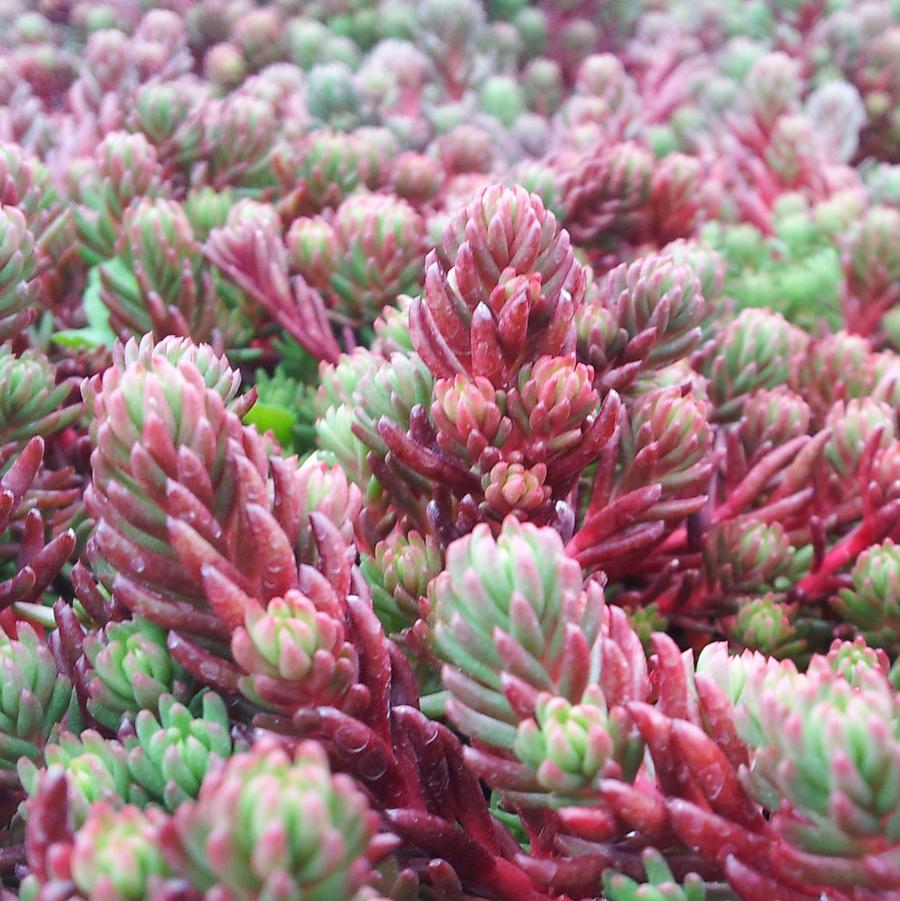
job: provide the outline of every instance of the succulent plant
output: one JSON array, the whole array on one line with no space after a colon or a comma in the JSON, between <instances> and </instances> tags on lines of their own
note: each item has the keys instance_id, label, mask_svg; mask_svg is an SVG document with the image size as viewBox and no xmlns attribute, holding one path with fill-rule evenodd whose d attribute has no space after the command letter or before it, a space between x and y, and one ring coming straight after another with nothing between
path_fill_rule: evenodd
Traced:
<instances>
[{"instance_id":1,"label":"succulent plant","mask_svg":"<svg viewBox=\"0 0 900 901\"><path fill-rule=\"evenodd\" d=\"M448 548L446 570L429 584L434 649L447 663L442 671L445 688L449 691L448 716L467 734L500 749L514 747L518 718L502 688L501 672L507 671L533 684L556 688L560 696L578 701L593 674L576 664L576 658L589 655L598 630L598 594L582 594L580 566L564 555L559 537L549 529L538 529L509 518L497 540L483 524ZM570 644L563 641L563 635L572 630L580 637Z\"/></svg>"},{"instance_id":2,"label":"succulent plant","mask_svg":"<svg viewBox=\"0 0 900 901\"><path fill-rule=\"evenodd\" d=\"M236 662L248 675L240 680L240 688L248 698L263 708L294 710L312 702L337 703L358 678L358 662L355 648L347 641L337 599L322 579L310 584L305 594L295 590L269 600L265 608L249 606L244 615L243 625L234 630L231 643L232 653Z\"/></svg>"},{"instance_id":3,"label":"succulent plant","mask_svg":"<svg viewBox=\"0 0 900 901\"><path fill-rule=\"evenodd\" d=\"M595 684L586 689L579 704L574 705L565 699L546 693L539 693L535 707L535 717L519 724L513 750L519 759L535 771L537 782L546 790L564 795L576 793L598 780L613 774L618 777L633 777L643 750L640 742L628 735L626 725L608 713L602 691Z\"/></svg>"},{"instance_id":4,"label":"succulent plant","mask_svg":"<svg viewBox=\"0 0 900 901\"><path fill-rule=\"evenodd\" d=\"M852 585L843 589L835 600L835 606L846 620L857 627L871 645L894 650L900 633L900 611L898 607L898 589L895 585L900 569L900 552L892 540L887 540L866 550L856 562L851 572Z\"/></svg>"},{"instance_id":5,"label":"succulent plant","mask_svg":"<svg viewBox=\"0 0 900 901\"><path fill-rule=\"evenodd\" d=\"M620 873L604 872L604 896L611 901L630 901L638 899L649 901L706 901L706 887L704 881L695 873L688 874L683 883L679 885L664 858L657 849L649 848L643 851L641 856L647 882L639 882Z\"/></svg>"},{"instance_id":6,"label":"succulent plant","mask_svg":"<svg viewBox=\"0 0 900 901\"><path fill-rule=\"evenodd\" d=\"M732 633L734 640L742 647L761 652L769 656L782 659L795 657L805 649L806 643L799 634L794 622L796 611L780 601L773 593L740 599L737 603L737 614Z\"/></svg>"},{"instance_id":7,"label":"succulent plant","mask_svg":"<svg viewBox=\"0 0 900 901\"><path fill-rule=\"evenodd\" d=\"M297 181L302 180L307 203L316 211L331 207L336 208L344 197L352 193L361 183L361 170L358 148L351 135L325 130L312 133L306 141L283 161L279 157L275 165L281 168L280 177L293 186Z\"/></svg>"},{"instance_id":8,"label":"succulent plant","mask_svg":"<svg viewBox=\"0 0 900 901\"><path fill-rule=\"evenodd\" d=\"M54 728L63 717L70 702L71 683L58 672L53 656L36 632L28 623L19 623L14 638L0 632L0 659L3 668L2 693L0 700L0 767L11 770L21 756L40 762L44 745Z\"/></svg>"},{"instance_id":9,"label":"succulent plant","mask_svg":"<svg viewBox=\"0 0 900 901\"><path fill-rule=\"evenodd\" d=\"M595 300L609 311L617 327L623 331L626 342L632 342L646 332L649 351L645 353L646 366L663 366L689 354L700 342L700 327L706 314L706 303L700 292L699 280L691 268L664 255L652 255L629 265L621 265L608 274L601 284L599 297Z\"/></svg>"},{"instance_id":10,"label":"succulent plant","mask_svg":"<svg viewBox=\"0 0 900 901\"><path fill-rule=\"evenodd\" d=\"M414 346L437 377L449 377L460 371L489 378L499 388L510 384L518 367L542 354L552 355L573 349L574 335L570 318L584 291L584 271L575 261L566 235L536 197L520 189L488 188L449 223L436 249L426 259L425 300L414 300L409 313ZM498 232L503 238L493 251L487 241Z\"/></svg>"},{"instance_id":11,"label":"succulent plant","mask_svg":"<svg viewBox=\"0 0 900 901\"><path fill-rule=\"evenodd\" d=\"M287 892L312 899L358 896L370 875L370 855L376 846L377 817L369 808L367 800L348 776L331 773L322 749L314 743L304 743L291 754L270 740L262 740L249 752L238 754L206 776L197 801L181 805L173 821L181 868L201 891L216 890L242 897ZM305 811L301 820L297 811Z\"/></svg>"},{"instance_id":12,"label":"succulent plant","mask_svg":"<svg viewBox=\"0 0 900 901\"><path fill-rule=\"evenodd\" d=\"M4 205L0 210L0 340L4 341L18 335L33 318L34 313L30 305L29 283L35 273L35 258L34 239L27 226L26 218L17 207Z\"/></svg>"},{"instance_id":13,"label":"succulent plant","mask_svg":"<svg viewBox=\"0 0 900 901\"><path fill-rule=\"evenodd\" d=\"M825 456L837 474L845 477L855 472L866 444L874 440L880 448L888 446L896 437L896 420L893 410L887 405L869 398L850 400L847 404L839 400L829 412L826 418L826 426L831 428L832 434L825 448Z\"/></svg>"},{"instance_id":14,"label":"succulent plant","mask_svg":"<svg viewBox=\"0 0 900 901\"><path fill-rule=\"evenodd\" d=\"M252 195L275 181L270 161L277 127L276 112L268 101L245 94L235 93L219 103L206 108L203 143L211 149L208 160L210 184L219 191L228 187Z\"/></svg>"},{"instance_id":15,"label":"succulent plant","mask_svg":"<svg viewBox=\"0 0 900 901\"><path fill-rule=\"evenodd\" d=\"M442 568L441 554L433 539L429 535L424 537L413 531L406 535L393 535L381 542L375 547L373 556L362 561L361 568L372 593L374 610L388 634L399 633L402 629L413 625L420 617L419 599L427 596L428 586L432 578L439 574Z\"/></svg>"},{"instance_id":16,"label":"succulent plant","mask_svg":"<svg viewBox=\"0 0 900 901\"><path fill-rule=\"evenodd\" d=\"M747 458L752 460L767 449L781 446L796 437L807 433L810 427L811 413L809 406L802 396L782 386L770 389L762 389L755 392L744 402L739 428L740 438Z\"/></svg>"},{"instance_id":17,"label":"succulent plant","mask_svg":"<svg viewBox=\"0 0 900 901\"><path fill-rule=\"evenodd\" d=\"M206 606L200 588L187 580L169 539L166 514L154 503L167 479L190 479L195 492L223 515L232 503L237 489L226 467L224 452L229 441L240 440L242 425L231 409L247 408L244 401L235 397L240 377L206 347L168 340L157 346L145 338L140 345L133 341L118 350L116 364L84 388L95 442L94 482L87 492L86 501L100 523L88 547L98 575L114 593L126 591L133 612L158 622L159 605L175 602L184 609ZM127 497L126 512L134 519L132 528L117 510L117 501Z\"/></svg>"},{"instance_id":18,"label":"succulent plant","mask_svg":"<svg viewBox=\"0 0 900 901\"><path fill-rule=\"evenodd\" d=\"M210 337L219 311L219 301L211 294L212 284L200 281L202 258L187 215L179 205L168 200L144 200L135 203L125 214L119 254L101 267L101 297L110 311L110 323L122 339L153 332L160 338L170 334L202 341Z\"/></svg>"},{"instance_id":19,"label":"succulent plant","mask_svg":"<svg viewBox=\"0 0 900 901\"><path fill-rule=\"evenodd\" d=\"M817 659L805 675L788 668L768 686L761 672L751 682L752 699L739 704L735 724L751 750L750 790L778 813L777 826L792 846L783 853L801 878L827 856L839 859L845 876L863 885L872 879L864 875L867 855L872 854L871 838L890 833L890 822L896 809L892 796L891 779L884 779L895 765L897 698L882 672L871 669L860 675L860 685L854 686Z\"/></svg>"},{"instance_id":20,"label":"succulent plant","mask_svg":"<svg viewBox=\"0 0 900 901\"><path fill-rule=\"evenodd\" d=\"M14 443L21 448L28 439L37 435L48 436L65 428L76 420L82 412L80 404L68 402L77 380L64 378L57 385L57 372L48 359L37 350L28 350L19 355L13 353L8 345L1 345L0 350L0 444Z\"/></svg>"},{"instance_id":21,"label":"succulent plant","mask_svg":"<svg viewBox=\"0 0 900 901\"><path fill-rule=\"evenodd\" d=\"M131 803L143 808L150 798L129 772L126 749L118 740L105 738L97 732L87 729L77 736L68 732L60 733L57 740L46 747L44 764L51 770L65 776L68 814L76 828L81 827L87 819L94 804L104 802L116 807ZM40 793L41 772L32 760L23 757L18 764L18 774L23 786L32 798Z\"/></svg>"},{"instance_id":22,"label":"succulent plant","mask_svg":"<svg viewBox=\"0 0 900 901\"><path fill-rule=\"evenodd\" d=\"M116 810L106 804L97 804L92 808L89 816L75 837L71 863L72 881L85 898L101 896L122 901L147 897L159 883L171 874L160 844L160 837L166 818L157 810L151 808L145 811L129 806Z\"/></svg>"},{"instance_id":23,"label":"succulent plant","mask_svg":"<svg viewBox=\"0 0 900 901\"><path fill-rule=\"evenodd\" d=\"M900 894L897 787L900 614L894 587L900 537L900 27L896 3L659 3L499 0L205 0L159 4L7 0L0 9L0 479L0 901L365 899L462 898L756 899L872 901Z\"/></svg>"},{"instance_id":24,"label":"succulent plant","mask_svg":"<svg viewBox=\"0 0 900 901\"><path fill-rule=\"evenodd\" d=\"M93 265L113 258L126 210L134 198L158 196L162 189L162 173L156 150L141 133L112 132L98 145L92 165L82 172L75 186L78 203L73 214L78 233L80 253L89 265Z\"/></svg>"},{"instance_id":25,"label":"succulent plant","mask_svg":"<svg viewBox=\"0 0 900 901\"><path fill-rule=\"evenodd\" d=\"M148 707L138 713L134 721L134 737L129 736L124 739L128 769L132 781L141 787L149 798L174 811L184 800L197 797L202 782L208 770L231 756L234 750L230 729L230 720L224 703L218 695L207 691L202 697L199 715L194 714L170 695L160 696L157 713Z\"/></svg>"},{"instance_id":26,"label":"succulent plant","mask_svg":"<svg viewBox=\"0 0 900 901\"><path fill-rule=\"evenodd\" d=\"M786 381L796 358L803 354L808 340L804 333L791 325L779 315L759 310L744 310L722 333L716 354L710 362L708 371L710 395L717 408L716 417L725 422L740 415L744 398L749 393L756 390L776 387Z\"/></svg>"},{"instance_id":27,"label":"succulent plant","mask_svg":"<svg viewBox=\"0 0 900 901\"><path fill-rule=\"evenodd\" d=\"M707 577L710 581L717 582L729 591L745 591L758 589L771 584L780 576L787 573L794 552L781 525L752 522L729 521L711 529L704 538L704 560Z\"/></svg>"},{"instance_id":28,"label":"succulent plant","mask_svg":"<svg viewBox=\"0 0 900 901\"><path fill-rule=\"evenodd\" d=\"M86 636L83 643L85 665L82 677L86 685L88 697L87 706L92 716L113 732L117 729L125 716L134 716L142 710L154 710L163 694L175 694L186 701L189 682L187 676L167 650L165 630L150 621L137 618L129 621L108 623L101 631Z\"/></svg>"}]
</instances>

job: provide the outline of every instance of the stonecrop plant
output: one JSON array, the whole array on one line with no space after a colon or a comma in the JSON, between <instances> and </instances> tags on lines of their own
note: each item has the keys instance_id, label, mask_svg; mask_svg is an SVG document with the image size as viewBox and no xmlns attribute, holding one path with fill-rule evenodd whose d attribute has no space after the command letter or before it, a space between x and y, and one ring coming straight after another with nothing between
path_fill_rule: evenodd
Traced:
<instances>
[{"instance_id":1,"label":"stonecrop plant","mask_svg":"<svg viewBox=\"0 0 900 901\"><path fill-rule=\"evenodd\" d=\"M8 0L0 5L0 901L900 901L900 4L891 0L612 0Z\"/></svg>"}]
</instances>

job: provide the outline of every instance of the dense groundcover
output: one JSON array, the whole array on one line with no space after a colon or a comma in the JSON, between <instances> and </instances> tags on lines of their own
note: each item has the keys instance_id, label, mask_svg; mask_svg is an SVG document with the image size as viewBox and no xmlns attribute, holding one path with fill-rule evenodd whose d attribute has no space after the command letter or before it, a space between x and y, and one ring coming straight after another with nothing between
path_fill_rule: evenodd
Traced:
<instances>
[{"instance_id":1,"label":"dense groundcover","mask_svg":"<svg viewBox=\"0 0 900 901\"><path fill-rule=\"evenodd\" d=\"M829 0L622 2L490 0L161 0L3 0L0 9L0 888L1 901L374 901L600 899L611 901L887 901L900 897L900 2Z\"/></svg>"}]
</instances>

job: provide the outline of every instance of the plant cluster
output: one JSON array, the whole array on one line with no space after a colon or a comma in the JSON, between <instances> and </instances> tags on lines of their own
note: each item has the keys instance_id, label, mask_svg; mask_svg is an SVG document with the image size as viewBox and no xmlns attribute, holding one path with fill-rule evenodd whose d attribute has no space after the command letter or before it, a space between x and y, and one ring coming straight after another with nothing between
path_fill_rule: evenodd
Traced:
<instances>
[{"instance_id":1,"label":"plant cluster","mask_svg":"<svg viewBox=\"0 0 900 901\"><path fill-rule=\"evenodd\" d=\"M597 2L574 0L166 0L7 0L0 16L0 901L569 901L886 900L900 897L900 9L892 0Z\"/></svg>"}]
</instances>

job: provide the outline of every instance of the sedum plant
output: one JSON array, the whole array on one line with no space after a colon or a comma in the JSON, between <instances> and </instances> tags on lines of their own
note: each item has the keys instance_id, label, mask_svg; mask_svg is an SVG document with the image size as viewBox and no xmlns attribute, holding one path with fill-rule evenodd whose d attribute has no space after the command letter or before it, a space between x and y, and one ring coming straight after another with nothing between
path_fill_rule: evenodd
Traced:
<instances>
[{"instance_id":1,"label":"sedum plant","mask_svg":"<svg viewBox=\"0 0 900 901\"><path fill-rule=\"evenodd\" d=\"M900 894L897 786L900 532L900 19L896 2L706 4L411 0L201 0L195 4L68 3L0 4L0 610L0 901L367 899L749 899L879 901Z\"/></svg>"}]
</instances>

